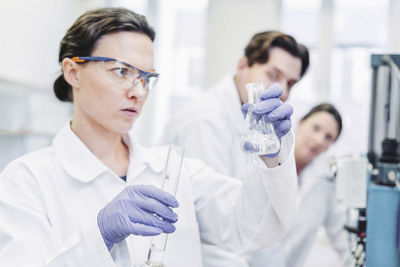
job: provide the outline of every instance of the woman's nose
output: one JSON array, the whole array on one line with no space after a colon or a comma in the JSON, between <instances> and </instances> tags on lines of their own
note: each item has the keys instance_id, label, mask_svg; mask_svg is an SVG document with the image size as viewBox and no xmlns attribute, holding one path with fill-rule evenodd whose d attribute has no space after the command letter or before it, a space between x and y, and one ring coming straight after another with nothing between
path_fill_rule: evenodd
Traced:
<instances>
[{"instance_id":1,"label":"woman's nose","mask_svg":"<svg viewBox=\"0 0 400 267\"><path fill-rule=\"evenodd\" d=\"M318 145L322 145L324 142L324 138L325 138L323 133L320 133L316 135L315 140Z\"/></svg>"},{"instance_id":2,"label":"woman's nose","mask_svg":"<svg viewBox=\"0 0 400 267\"><path fill-rule=\"evenodd\" d=\"M134 83L130 89L128 91L128 97L131 98L135 98L139 100L140 100L144 99L147 95L147 89L144 87L142 82L140 81L135 83Z\"/></svg>"}]
</instances>

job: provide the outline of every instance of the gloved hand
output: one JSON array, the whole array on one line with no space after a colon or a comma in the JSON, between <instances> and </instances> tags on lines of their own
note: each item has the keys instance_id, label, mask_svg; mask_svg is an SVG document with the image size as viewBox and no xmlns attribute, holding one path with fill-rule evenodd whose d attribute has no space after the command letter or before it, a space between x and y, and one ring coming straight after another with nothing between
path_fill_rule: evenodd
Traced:
<instances>
[{"instance_id":1,"label":"gloved hand","mask_svg":"<svg viewBox=\"0 0 400 267\"><path fill-rule=\"evenodd\" d=\"M155 235L162 233L171 233L175 231L174 223L178 220L177 215L172 211L170 207L178 207L178 203L172 195L153 186L145 185L132 185L127 187L105 206L98 214L97 219L99 228L107 248L110 250L114 244L122 241L130 234L146 236Z\"/></svg>"},{"instance_id":2,"label":"gloved hand","mask_svg":"<svg viewBox=\"0 0 400 267\"><path fill-rule=\"evenodd\" d=\"M263 100L253 106L252 112L257 115L263 116L267 121L271 122L274 126L277 137L281 142L281 138L289 132L292 125L290 119L293 112L293 108L288 104L282 102L279 98L283 92L283 88L279 84L275 83L262 93L260 98ZM246 114L249 106L248 102L242 106L242 112ZM265 155L271 157L275 157L279 152L272 155Z\"/></svg>"}]
</instances>

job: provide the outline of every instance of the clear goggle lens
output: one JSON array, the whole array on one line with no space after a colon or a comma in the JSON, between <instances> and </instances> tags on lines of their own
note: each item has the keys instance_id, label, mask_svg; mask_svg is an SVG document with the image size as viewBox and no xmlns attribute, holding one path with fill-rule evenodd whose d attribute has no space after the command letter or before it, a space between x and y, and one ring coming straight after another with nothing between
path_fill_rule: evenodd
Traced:
<instances>
[{"instance_id":1,"label":"clear goggle lens","mask_svg":"<svg viewBox=\"0 0 400 267\"><path fill-rule=\"evenodd\" d=\"M146 90L151 90L155 85L159 74L153 73L147 73L131 67L117 61L108 61L106 62L95 62L99 67L103 77L110 83L123 89L129 89L140 84Z\"/></svg>"}]
</instances>

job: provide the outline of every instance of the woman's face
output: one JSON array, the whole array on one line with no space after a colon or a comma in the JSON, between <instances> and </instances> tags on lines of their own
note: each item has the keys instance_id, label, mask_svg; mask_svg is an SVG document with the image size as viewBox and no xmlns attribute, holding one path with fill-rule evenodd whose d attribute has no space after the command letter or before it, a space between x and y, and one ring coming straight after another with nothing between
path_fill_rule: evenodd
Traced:
<instances>
[{"instance_id":1,"label":"woman's face","mask_svg":"<svg viewBox=\"0 0 400 267\"><path fill-rule=\"evenodd\" d=\"M297 129L296 136L295 153L296 161L302 161L302 163L307 164L315 157L328 149L331 144L335 141L338 135L338 124L334 117L329 113L324 111L320 111L313 114L305 120L300 121Z\"/></svg>"},{"instance_id":2,"label":"woman's face","mask_svg":"<svg viewBox=\"0 0 400 267\"><path fill-rule=\"evenodd\" d=\"M106 69L101 62L88 62L83 64L78 64L77 77L78 83L74 87L74 119L78 116L81 121L83 120L88 126L99 127L109 132L122 133L129 131L138 117L147 98L148 92L140 83L133 85L128 89L122 88L117 83L113 82L106 78L105 71L113 71L112 69ZM118 32L102 36L98 41L91 55L92 56L113 58L130 64L142 69L149 70L153 70L153 47L152 42L149 37L141 33L129 32ZM120 74L115 69L112 74Z\"/></svg>"}]
</instances>

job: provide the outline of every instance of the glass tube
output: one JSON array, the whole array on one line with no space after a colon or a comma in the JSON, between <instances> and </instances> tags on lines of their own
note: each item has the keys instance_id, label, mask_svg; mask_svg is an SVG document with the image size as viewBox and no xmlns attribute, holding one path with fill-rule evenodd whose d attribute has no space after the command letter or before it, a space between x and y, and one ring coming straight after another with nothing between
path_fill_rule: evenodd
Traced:
<instances>
[{"instance_id":1,"label":"glass tube","mask_svg":"<svg viewBox=\"0 0 400 267\"><path fill-rule=\"evenodd\" d=\"M178 187L184 154L184 148L170 145L168 151L165 168L163 173L162 190L167 192L176 197L176 192ZM152 237L151 244L149 249L148 256L146 262L140 265L140 267L165 267L163 262L167 241L168 235L163 233Z\"/></svg>"}]
</instances>

